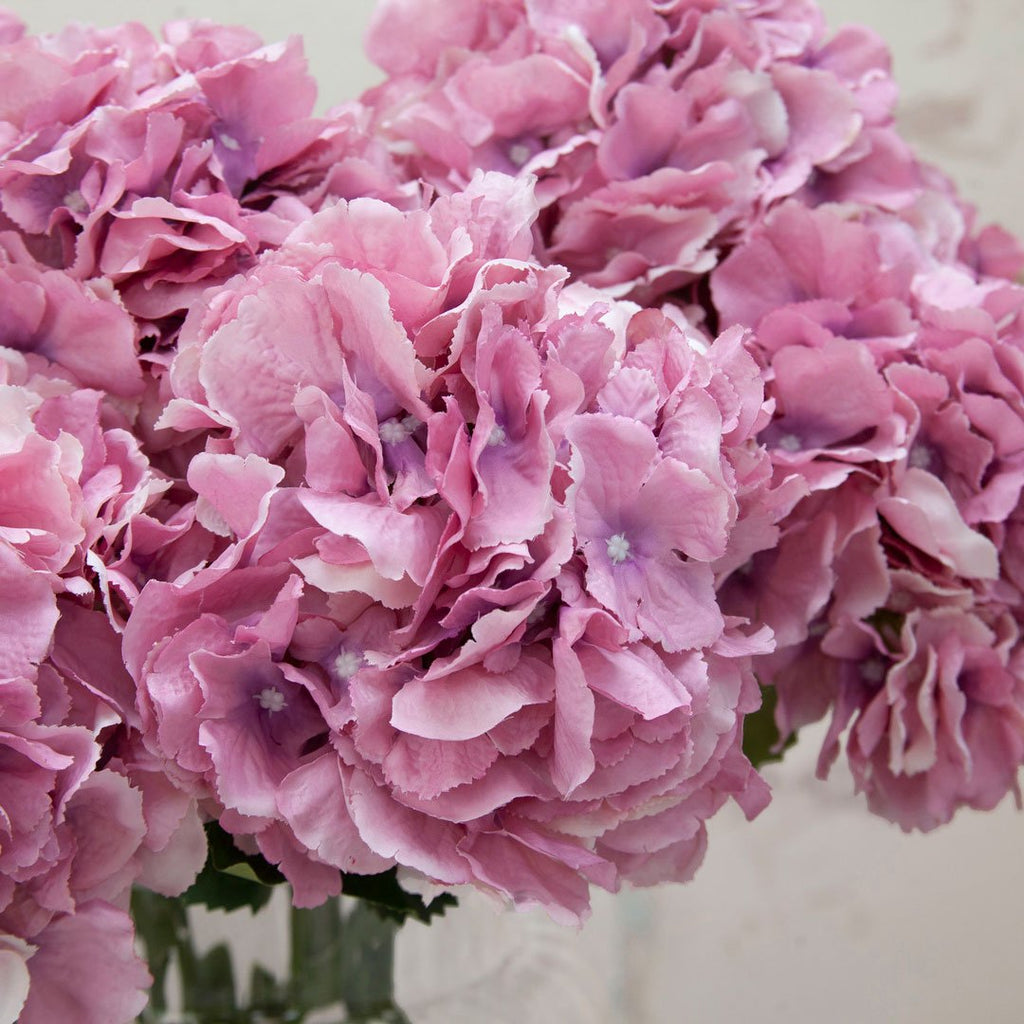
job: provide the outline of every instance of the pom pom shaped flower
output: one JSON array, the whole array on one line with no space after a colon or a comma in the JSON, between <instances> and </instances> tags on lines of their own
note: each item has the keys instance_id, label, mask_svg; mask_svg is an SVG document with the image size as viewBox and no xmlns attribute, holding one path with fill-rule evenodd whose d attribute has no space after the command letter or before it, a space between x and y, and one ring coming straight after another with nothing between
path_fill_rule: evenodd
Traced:
<instances>
[{"instance_id":1,"label":"pom pom shaped flower","mask_svg":"<svg viewBox=\"0 0 1024 1024\"><path fill-rule=\"evenodd\" d=\"M759 703L749 656L770 649L770 636L721 613L715 587L754 550L773 542L766 455L752 439L765 417L762 379L736 328L709 345L678 314L643 311L564 284L564 272L527 261L535 203L525 183L491 173L424 211L405 213L368 198L325 209L296 230L284 245L189 316L171 374L175 394L159 423L207 440L187 469L200 519L224 537L218 558L187 581L147 584L125 629L125 659L138 685L145 742L186 790L214 807L222 825L281 865L304 903L338 890L338 871L377 872L396 864L444 885L471 884L518 904L541 903L556 918L573 921L586 912L588 881L608 887L690 877L704 852L704 821L731 795L752 815L764 804L767 791L740 750L742 716Z\"/></svg>"},{"instance_id":2,"label":"pom pom shaped flower","mask_svg":"<svg viewBox=\"0 0 1024 1024\"><path fill-rule=\"evenodd\" d=\"M774 627L779 649L760 663L759 674L778 688L778 722L784 735L833 708L833 724L818 769L826 773L847 724L849 763L872 808L909 828L935 828L963 805L988 809L1016 785L1017 768L1024 760L1024 691L1020 629L1024 616L1012 525L1020 515L1024 460L1024 288L983 274L956 258L966 226L955 204L934 195L932 224L944 231L923 231L914 214L898 216L856 206L807 208L792 202L781 207L712 274L712 293L723 323L750 325L768 372L775 417L760 437L768 443L777 476L799 480L808 493L785 518L778 547L758 554L724 603Z\"/></svg>"}]
</instances>

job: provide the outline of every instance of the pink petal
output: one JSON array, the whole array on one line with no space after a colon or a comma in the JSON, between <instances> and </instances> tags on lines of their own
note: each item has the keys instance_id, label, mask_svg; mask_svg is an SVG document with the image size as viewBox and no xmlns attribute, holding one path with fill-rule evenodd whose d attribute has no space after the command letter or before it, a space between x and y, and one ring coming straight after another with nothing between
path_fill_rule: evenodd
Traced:
<instances>
[{"instance_id":1,"label":"pink petal","mask_svg":"<svg viewBox=\"0 0 1024 1024\"><path fill-rule=\"evenodd\" d=\"M412 679L395 695L392 705L391 724L398 730L417 736L439 740L466 740L482 735L526 705L544 703L553 696L551 672L533 659L522 658L514 669L502 674L489 673L479 666L471 666L438 679Z\"/></svg>"}]
</instances>

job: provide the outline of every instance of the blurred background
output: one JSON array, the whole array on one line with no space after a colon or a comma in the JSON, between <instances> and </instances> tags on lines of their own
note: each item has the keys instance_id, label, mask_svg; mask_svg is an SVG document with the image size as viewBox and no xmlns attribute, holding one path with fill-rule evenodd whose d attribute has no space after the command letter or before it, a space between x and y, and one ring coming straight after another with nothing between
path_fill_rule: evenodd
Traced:
<instances>
[{"instance_id":1,"label":"blurred background","mask_svg":"<svg viewBox=\"0 0 1024 1024\"><path fill-rule=\"evenodd\" d=\"M781 764L764 770L776 794L771 808L752 824L727 808L710 825L710 852L695 881L686 886L595 896L593 917L580 932L565 931L538 914L504 913L477 896L462 896L460 908L430 928L408 924L398 940L398 1000L415 1024L673 1024L691 1022L959 1024L966 1021L1015 1024L1024 1019L1024 817L1008 802L990 814L962 814L951 826L927 836L909 836L869 814L839 767L827 784L812 778L820 737L807 734ZM994 220L1024 236L1024 79L1019 55L1024 47L1024 4L1015 0L820 0L832 27L854 21L873 26L891 45L901 91L900 126L922 155L943 168L979 208L982 222ZM361 54L361 40L374 0L289 0L213 0L127 4L112 0L5 0L36 31L53 31L72 19L104 25L135 18L155 28L170 18L194 17L247 24L269 41L300 33L320 88L321 110L359 93L380 76Z\"/></svg>"}]
</instances>

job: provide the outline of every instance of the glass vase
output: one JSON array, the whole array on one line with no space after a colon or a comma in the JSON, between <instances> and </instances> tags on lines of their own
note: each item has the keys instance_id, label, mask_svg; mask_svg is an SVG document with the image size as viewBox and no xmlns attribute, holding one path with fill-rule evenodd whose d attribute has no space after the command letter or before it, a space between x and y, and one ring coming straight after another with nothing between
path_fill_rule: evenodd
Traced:
<instances>
[{"instance_id":1,"label":"glass vase","mask_svg":"<svg viewBox=\"0 0 1024 1024\"><path fill-rule=\"evenodd\" d=\"M134 892L132 907L138 935L153 978L149 1005L138 1020L144 1024L358 1024L408 1024L408 1018L394 1003L394 942L399 923L365 901L338 896L313 909L298 909L289 905L287 887L282 885L261 909L213 910L139 889Z\"/></svg>"}]
</instances>

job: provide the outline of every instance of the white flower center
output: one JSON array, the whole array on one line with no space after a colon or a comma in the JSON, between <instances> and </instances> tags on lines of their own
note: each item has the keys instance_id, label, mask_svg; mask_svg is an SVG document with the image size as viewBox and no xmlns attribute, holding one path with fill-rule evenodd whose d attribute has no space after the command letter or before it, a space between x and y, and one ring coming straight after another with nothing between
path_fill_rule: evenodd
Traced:
<instances>
[{"instance_id":1,"label":"white flower center","mask_svg":"<svg viewBox=\"0 0 1024 1024\"><path fill-rule=\"evenodd\" d=\"M802 444L799 438L794 434L790 433L782 436L778 442L778 447L787 452L794 453L801 450Z\"/></svg>"},{"instance_id":2,"label":"white flower center","mask_svg":"<svg viewBox=\"0 0 1024 1024\"><path fill-rule=\"evenodd\" d=\"M227 149L232 151L236 151L240 150L241 146L237 139L225 133L220 133L219 138L222 145Z\"/></svg>"},{"instance_id":3,"label":"white flower center","mask_svg":"<svg viewBox=\"0 0 1024 1024\"><path fill-rule=\"evenodd\" d=\"M507 434L503 427L499 425L495 425L492 429L488 438L487 445L493 447L504 445L507 441Z\"/></svg>"},{"instance_id":4,"label":"white flower center","mask_svg":"<svg viewBox=\"0 0 1024 1024\"><path fill-rule=\"evenodd\" d=\"M929 445L920 442L914 444L909 451L908 462L911 467L926 469L930 469L934 463L935 455L933 450Z\"/></svg>"},{"instance_id":5,"label":"white flower center","mask_svg":"<svg viewBox=\"0 0 1024 1024\"><path fill-rule=\"evenodd\" d=\"M347 651L343 650L335 657L333 665L335 672L340 679L347 680L352 676L360 669L363 664L363 660L362 656L352 651Z\"/></svg>"},{"instance_id":6,"label":"white flower center","mask_svg":"<svg viewBox=\"0 0 1024 1024\"><path fill-rule=\"evenodd\" d=\"M411 432L405 424L394 419L390 419L380 425L379 432L382 441L386 444L392 445L402 443L409 437Z\"/></svg>"},{"instance_id":7,"label":"white flower center","mask_svg":"<svg viewBox=\"0 0 1024 1024\"><path fill-rule=\"evenodd\" d=\"M631 548L630 542L623 533L617 533L609 538L607 542L607 553L609 558L613 564L619 564L626 560L629 556Z\"/></svg>"},{"instance_id":8,"label":"white flower center","mask_svg":"<svg viewBox=\"0 0 1024 1024\"><path fill-rule=\"evenodd\" d=\"M518 143L511 146L508 151L508 155L511 162L518 166L522 166L530 158L530 151L529 147L522 143Z\"/></svg>"},{"instance_id":9,"label":"white flower center","mask_svg":"<svg viewBox=\"0 0 1024 1024\"><path fill-rule=\"evenodd\" d=\"M64 205L68 207L72 212L82 214L88 211L88 204L80 190L76 189L67 193L64 198Z\"/></svg>"},{"instance_id":10,"label":"white flower center","mask_svg":"<svg viewBox=\"0 0 1024 1024\"><path fill-rule=\"evenodd\" d=\"M279 712L287 706L283 693L275 687L267 687L252 697L260 703L260 707L273 713Z\"/></svg>"}]
</instances>

